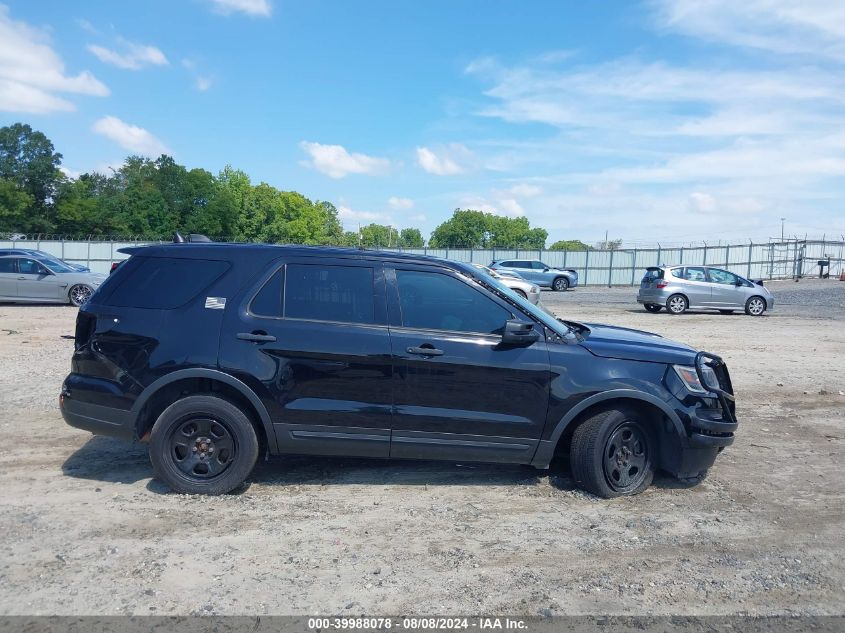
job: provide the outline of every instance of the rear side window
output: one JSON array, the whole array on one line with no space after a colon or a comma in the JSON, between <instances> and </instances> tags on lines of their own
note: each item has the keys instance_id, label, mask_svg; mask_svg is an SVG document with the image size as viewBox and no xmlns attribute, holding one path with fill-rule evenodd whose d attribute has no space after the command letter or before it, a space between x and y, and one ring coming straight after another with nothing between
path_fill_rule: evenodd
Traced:
<instances>
[{"instance_id":1,"label":"rear side window","mask_svg":"<svg viewBox=\"0 0 845 633\"><path fill-rule=\"evenodd\" d=\"M369 324L374 323L374 277L372 268L297 264L287 264L284 295L283 300L285 317L339 322Z\"/></svg>"},{"instance_id":2,"label":"rear side window","mask_svg":"<svg viewBox=\"0 0 845 633\"><path fill-rule=\"evenodd\" d=\"M707 282L707 278L706 276L705 269L701 267L686 267L685 270L684 277L686 280L700 282Z\"/></svg>"},{"instance_id":3,"label":"rear side window","mask_svg":"<svg viewBox=\"0 0 845 633\"><path fill-rule=\"evenodd\" d=\"M173 309L181 306L191 300L220 277L230 267L227 261L178 258L144 257L142 262L131 270L126 277L122 278L105 303L113 306L158 309Z\"/></svg>"},{"instance_id":4,"label":"rear side window","mask_svg":"<svg viewBox=\"0 0 845 633\"><path fill-rule=\"evenodd\" d=\"M683 279L684 275L683 274L684 269L682 268L675 268L671 270L671 272L672 276L681 279Z\"/></svg>"},{"instance_id":5,"label":"rear side window","mask_svg":"<svg viewBox=\"0 0 845 633\"><path fill-rule=\"evenodd\" d=\"M11 258L6 259L0 259L0 273L16 273L15 259Z\"/></svg>"},{"instance_id":6,"label":"rear side window","mask_svg":"<svg viewBox=\"0 0 845 633\"><path fill-rule=\"evenodd\" d=\"M284 287L284 267L282 267L267 281L251 302L249 311L256 316L281 317L283 313L282 306Z\"/></svg>"}]
</instances>

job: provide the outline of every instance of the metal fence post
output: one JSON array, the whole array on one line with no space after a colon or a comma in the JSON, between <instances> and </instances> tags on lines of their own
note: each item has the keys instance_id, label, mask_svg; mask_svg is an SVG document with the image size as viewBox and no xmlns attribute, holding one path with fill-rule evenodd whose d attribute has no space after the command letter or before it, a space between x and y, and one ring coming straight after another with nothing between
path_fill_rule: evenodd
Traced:
<instances>
[{"instance_id":1,"label":"metal fence post","mask_svg":"<svg viewBox=\"0 0 845 633\"><path fill-rule=\"evenodd\" d=\"M610 254L608 272L608 287L612 287L613 258L614 260L614 250L610 250Z\"/></svg>"},{"instance_id":2,"label":"metal fence post","mask_svg":"<svg viewBox=\"0 0 845 633\"><path fill-rule=\"evenodd\" d=\"M589 273L589 257L590 251L588 250L586 251L585 260L585 273L584 280L585 278L584 285L588 285Z\"/></svg>"},{"instance_id":3,"label":"metal fence post","mask_svg":"<svg viewBox=\"0 0 845 633\"><path fill-rule=\"evenodd\" d=\"M565 268L567 264L567 255L568 251L564 249L563 262L562 266Z\"/></svg>"},{"instance_id":4,"label":"metal fence post","mask_svg":"<svg viewBox=\"0 0 845 633\"><path fill-rule=\"evenodd\" d=\"M708 247L706 242L704 242L703 258L702 265L702 266L706 266L707 264L707 251Z\"/></svg>"},{"instance_id":5,"label":"metal fence post","mask_svg":"<svg viewBox=\"0 0 845 633\"><path fill-rule=\"evenodd\" d=\"M632 264L631 269L631 286L635 285L636 266L637 262L637 250L635 247L633 254Z\"/></svg>"},{"instance_id":6,"label":"metal fence post","mask_svg":"<svg viewBox=\"0 0 845 633\"><path fill-rule=\"evenodd\" d=\"M730 245L726 243L725 252L725 268L729 268L730 256L729 257L730 250Z\"/></svg>"},{"instance_id":7,"label":"metal fence post","mask_svg":"<svg viewBox=\"0 0 845 633\"><path fill-rule=\"evenodd\" d=\"M660 266L661 264L661 246L662 245L658 244L657 255L657 260L655 264L656 266Z\"/></svg>"},{"instance_id":8,"label":"metal fence post","mask_svg":"<svg viewBox=\"0 0 845 633\"><path fill-rule=\"evenodd\" d=\"M747 267L747 273L746 277L749 278L751 277L751 265L753 254L753 244L752 240L749 240L748 258Z\"/></svg>"},{"instance_id":9,"label":"metal fence post","mask_svg":"<svg viewBox=\"0 0 845 633\"><path fill-rule=\"evenodd\" d=\"M680 250L680 259L679 264L684 264L684 247L681 247Z\"/></svg>"}]
</instances>

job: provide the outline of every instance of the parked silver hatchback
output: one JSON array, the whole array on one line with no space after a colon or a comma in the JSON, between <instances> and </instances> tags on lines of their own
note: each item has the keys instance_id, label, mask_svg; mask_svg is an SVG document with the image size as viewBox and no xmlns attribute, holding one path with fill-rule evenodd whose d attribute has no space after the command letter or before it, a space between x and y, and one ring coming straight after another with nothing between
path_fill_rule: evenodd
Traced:
<instances>
[{"instance_id":1,"label":"parked silver hatchback","mask_svg":"<svg viewBox=\"0 0 845 633\"><path fill-rule=\"evenodd\" d=\"M774 307L774 298L764 286L762 281L750 281L731 272L716 268L704 266L661 266L648 268L641 282L637 298L638 303L643 304L646 310L654 313L659 312L665 307L670 314L681 314L689 309L702 310L717 310L726 315L738 310L744 310L747 315L758 316Z\"/></svg>"}]
</instances>

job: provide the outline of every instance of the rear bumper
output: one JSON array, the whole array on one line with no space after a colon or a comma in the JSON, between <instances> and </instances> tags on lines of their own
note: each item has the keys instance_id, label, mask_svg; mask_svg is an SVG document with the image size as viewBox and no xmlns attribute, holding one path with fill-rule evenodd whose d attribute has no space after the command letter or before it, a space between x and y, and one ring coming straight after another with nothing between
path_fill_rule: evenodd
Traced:
<instances>
[{"instance_id":1,"label":"rear bumper","mask_svg":"<svg viewBox=\"0 0 845 633\"><path fill-rule=\"evenodd\" d=\"M63 418L68 425L99 435L105 435L127 440L134 440L135 430L135 417L131 411L84 401L73 397L73 390L69 389L66 382L63 386L60 398L60 408Z\"/></svg>"},{"instance_id":2,"label":"rear bumper","mask_svg":"<svg viewBox=\"0 0 845 633\"><path fill-rule=\"evenodd\" d=\"M664 305L669 295L660 290L654 291L638 292L636 301L641 304L655 304Z\"/></svg>"}]
</instances>

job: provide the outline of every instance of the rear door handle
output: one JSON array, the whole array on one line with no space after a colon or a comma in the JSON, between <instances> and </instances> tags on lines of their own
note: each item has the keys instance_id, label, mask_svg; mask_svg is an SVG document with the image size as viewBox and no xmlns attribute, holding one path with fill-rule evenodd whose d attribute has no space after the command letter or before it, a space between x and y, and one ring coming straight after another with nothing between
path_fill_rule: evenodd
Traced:
<instances>
[{"instance_id":1,"label":"rear door handle","mask_svg":"<svg viewBox=\"0 0 845 633\"><path fill-rule=\"evenodd\" d=\"M429 356L439 356L444 354L445 351L431 347L409 347L405 350L410 354Z\"/></svg>"},{"instance_id":2,"label":"rear door handle","mask_svg":"<svg viewBox=\"0 0 845 633\"><path fill-rule=\"evenodd\" d=\"M249 333L241 332L236 335L238 339L247 341L258 342L274 342L278 339L275 336L264 333L255 333L257 332Z\"/></svg>"}]
</instances>

